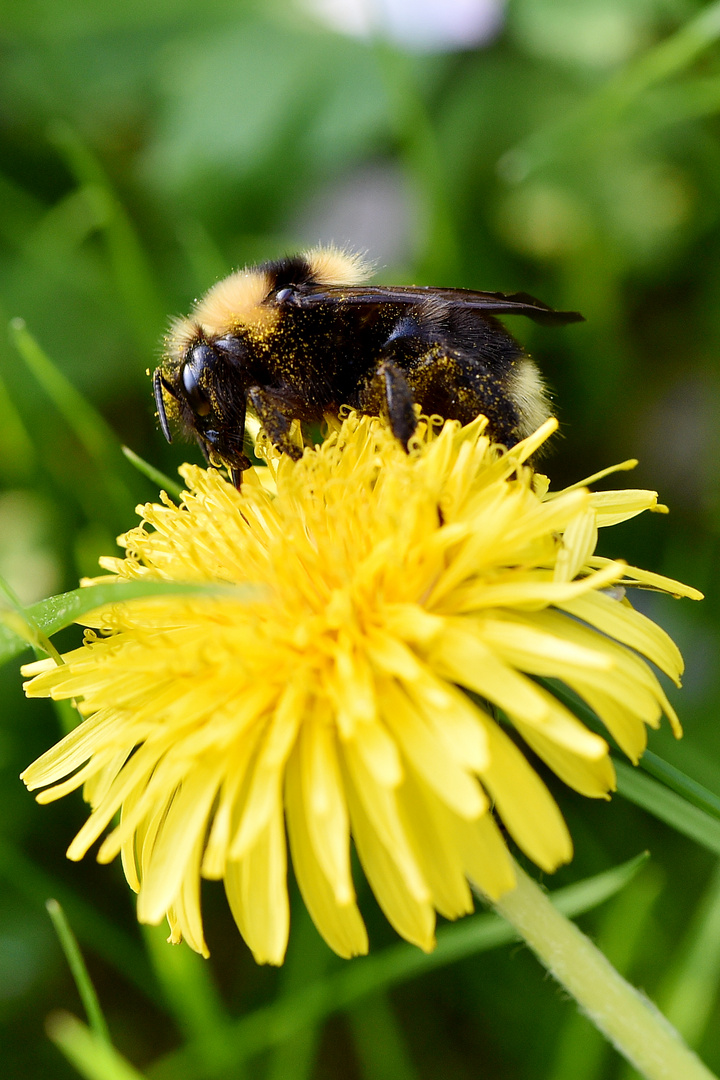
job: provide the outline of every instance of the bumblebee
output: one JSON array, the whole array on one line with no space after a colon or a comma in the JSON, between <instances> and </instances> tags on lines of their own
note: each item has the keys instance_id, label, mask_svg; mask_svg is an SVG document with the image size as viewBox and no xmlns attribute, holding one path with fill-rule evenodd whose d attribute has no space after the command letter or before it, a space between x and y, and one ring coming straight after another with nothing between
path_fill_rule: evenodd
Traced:
<instances>
[{"instance_id":1,"label":"bumblebee","mask_svg":"<svg viewBox=\"0 0 720 1080\"><path fill-rule=\"evenodd\" d=\"M556 311L525 293L508 294L449 288L376 286L368 283L370 271L360 256L320 246L305 253L237 271L213 286L195 306L189 318L175 320L166 339L164 359L154 374L154 394L163 434L171 442L170 418L196 438L207 460L225 464L237 485L249 463L243 449L246 411L250 407L275 445L296 460L302 453L290 436L292 420L317 422L345 405L367 414L386 416L396 438L406 447L417 425L417 410L466 423L481 413L487 416L492 439L509 447L530 433L549 416L548 398L537 366L497 319L496 314L521 314L543 324L560 325L582 320L580 313Z\"/></svg>"}]
</instances>

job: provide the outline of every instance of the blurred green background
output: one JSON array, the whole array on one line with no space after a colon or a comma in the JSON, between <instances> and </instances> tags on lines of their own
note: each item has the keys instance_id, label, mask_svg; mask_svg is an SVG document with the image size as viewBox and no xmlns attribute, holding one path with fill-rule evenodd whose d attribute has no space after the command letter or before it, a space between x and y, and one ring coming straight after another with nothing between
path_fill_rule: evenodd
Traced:
<instances>
[{"instance_id":1,"label":"blurred green background","mask_svg":"<svg viewBox=\"0 0 720 1080\"><path fill-rule=\"evenodd\" d=\"M0 0L0 314L9 331L0 335L0 571L26 602L75 586L134 520L134 505L158 493L120 454L121 442L169 473L196 448L164 443L155 420L149 378L167 321L231 268L331 239L369 252L380 280L530 292L555 306L582 310L587 323L554 331L513 320L512 328L539 360L553 391L563 431L545 465L556 488L625 458L639 457L638 469L620 483L657 489L672 514L644 516L604 535L602 552L683 579L708 594L702 605L642 593L635 602L674 635L687 659L686 687L673 695L687 734L677 745L666 731L651 736L651 748L720 795L719 535L720 527L720 5L671 0L487 0L485 39L421 50L403 44L402 28L369 41L338 34L289 0L127 0L112 6L101 0ZM211 961L163 945L164 931L141 932L119 865L67 864L63 852L85 815L79 796L39 808L17 779L19 771L58 737L61 722L49 706L24 701L16 662L0 671L4 705L0 735L0 1038L4 1076L78 1076L44 1033L45 1017L59 1007L81 1014L78 997L43 904L48 896L60 898L84 950L116 1047L147 1076L389 1080L609 1080L631 1076L523 949L504 947L374 990L283 1040L280 1014L261 1011L353 966L333 958L296 904L288 964L280 972L256 967L233 926L217 883L203 893ZM621 894L580 920L628 976L666 1007L713 1070L720 1071L720 934L715 855L618 796L609 804L591 803L554 785L576 840L577 858L549 886L568 884L650 849L652 859ZM244 1065L217 1050L233 1041L217 1025L255 1012L256 1026L280 1024ZM394 940L367 894L360 895L376 951ZM409 27L422 27L422 4L410 4ZM104 416L108 431L86 415L88 402Z\"/></svg>"}]
</instances>

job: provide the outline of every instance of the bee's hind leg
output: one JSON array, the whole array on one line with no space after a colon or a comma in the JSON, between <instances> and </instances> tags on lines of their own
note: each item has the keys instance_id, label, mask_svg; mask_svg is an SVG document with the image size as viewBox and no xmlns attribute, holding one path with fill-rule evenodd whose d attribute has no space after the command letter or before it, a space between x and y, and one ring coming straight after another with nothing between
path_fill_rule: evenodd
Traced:
<instances>
[{"instance_id":1,"label":"bee's hind leg","mask_svg":"<svg viewBox=\"0 0 720 1080\"><path fill-rule=\"evenodd\" d=\"M385 360L379 364L372 378L360 395L359 407L362 412L384 416L388 421L394 435L406 449L417 425L417 420L414 407L415 401L412 390L402 370L390 360Z\"/></svg>"}]
</instances>

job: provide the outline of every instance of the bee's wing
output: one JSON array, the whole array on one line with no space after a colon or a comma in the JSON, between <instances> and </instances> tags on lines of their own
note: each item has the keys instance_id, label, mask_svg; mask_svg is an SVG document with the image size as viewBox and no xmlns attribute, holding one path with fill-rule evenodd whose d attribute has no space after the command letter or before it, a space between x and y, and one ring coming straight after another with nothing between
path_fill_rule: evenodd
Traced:
<instances>
[{"instance_id":1,"label":"bee's wing","mask_svg":"<svg viewBox=\"0 0 720 1080\"><path fill-rule=\"evenodd\" d=\"M383 286L366 286L318 285L308 287L294 294L292 302L303 308L308 308L333 301L351 305L377 305L386 303L411 306L435 297L451 306L485 311L489 314L515 314L527 316L537 322L548 325L562 325L585 320L579 312L557 311L526 293L503 294L505 293L416 286L401 287Z\"/></svg>"}]
</instances>

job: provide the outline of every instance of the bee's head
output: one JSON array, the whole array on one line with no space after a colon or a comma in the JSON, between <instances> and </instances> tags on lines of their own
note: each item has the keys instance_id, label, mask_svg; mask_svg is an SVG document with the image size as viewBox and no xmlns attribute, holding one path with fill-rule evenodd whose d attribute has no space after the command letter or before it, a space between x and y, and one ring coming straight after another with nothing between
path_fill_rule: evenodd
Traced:
<instances>
[{"instance_id":1,"label":"bee's head","mask_svg":"<svg viewBox=\"0 0 720 1080\"><path fill-rule=\"evenodd\" d=\"M174 370L156 369L154 376L154 394L161 426L167 441L173 441L168 413L177 417L188 433L195 436L207 460L218 459L235 471L247 468L249 463L243 452L246 380L243 376L246 346L236 336L212 341L197 337L188 344Z\"/></svg>"}]
</instances>

